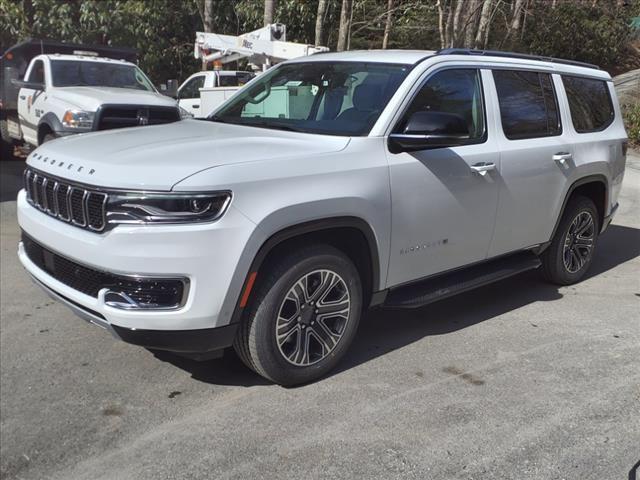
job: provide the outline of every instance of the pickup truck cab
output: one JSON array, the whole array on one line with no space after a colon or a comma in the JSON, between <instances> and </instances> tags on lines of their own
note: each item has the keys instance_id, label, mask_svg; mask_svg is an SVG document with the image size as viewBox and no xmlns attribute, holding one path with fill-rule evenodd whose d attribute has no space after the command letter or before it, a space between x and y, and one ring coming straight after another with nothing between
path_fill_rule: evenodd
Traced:
<instances>
[{"instance_id":1,"label":"pickup truck cab","mask_svg":"<svg viewBox=\"0 0 640 480\"><path fill-rule=\"evenodd\" d=\"M187 78L178 89L177 96L180 107L193 116L197 118L204 118L213 112L213 110L219 106L239 89L256 76L253 72L243 71L211 70L196 73Z\"/></svg>"},{"instance_id":2,"label":"pickup truck cab","mask_svg":"<svg viewBox=\"0 0 640 480\"><path fill-rule=\"evenodd\" d=\"M134 64L121 60L91 56L58 54L43 54L32 59L26 71L24 79L15 81L19 88L17 108L20 128L17 137L34 147L52 139L78 133L140 125L150 125L173 122L180 119L179 111L175 100L160 94L142 71Z\"/></svg>"},{"instance_id":3,"label":"pickup truck cab","mask_svg":"<svg viewBox=\"0 0 640 480\"><path fill-rule=\"evenodd\" d=\"M593 261L599 238L615 214L625 169L627 137L610 75L592 65L500 52L460 50L426 51L384 51L324 53L282 63L260 75L204 120L188 119L175 124L74 136L41 146L28 157L24 189L18 195L18 219L23 232L18 255L27 272L50 294L84 318L129 343L191 355L214 352L232 345L248 367L274 382L289 386L317 379L336 366L356 336L361 315L368 307L410 309L538 267L549 282L565 286L582 280ZM389 315L389 328L401 328Z\"/></svg>"}]
</instances>

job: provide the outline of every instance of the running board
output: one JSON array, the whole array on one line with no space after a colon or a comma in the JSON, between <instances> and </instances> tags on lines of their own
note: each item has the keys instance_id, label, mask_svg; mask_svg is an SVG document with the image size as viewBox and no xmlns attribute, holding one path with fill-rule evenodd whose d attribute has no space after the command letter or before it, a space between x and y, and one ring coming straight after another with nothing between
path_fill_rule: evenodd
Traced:
<instances>
[{"instance_id":1,"label":"running board","mask_svg":"<svg viewBox=\"0 0 640 480\"><path fill-rule=\"evenodd\" d=\"M537 268L541 265L539 258L529 251L511 255L473 266L440 275L390 291L383 306L389 308L398 308L405 309L418 308L436 301L479 287L504 279L525 271Z\"/></svg>"}]
</instances>

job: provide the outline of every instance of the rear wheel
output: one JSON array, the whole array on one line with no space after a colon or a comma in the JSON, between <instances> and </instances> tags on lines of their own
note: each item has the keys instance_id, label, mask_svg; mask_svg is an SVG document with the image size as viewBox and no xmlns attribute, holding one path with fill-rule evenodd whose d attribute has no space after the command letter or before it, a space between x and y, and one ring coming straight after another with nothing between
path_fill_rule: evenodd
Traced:
<instances>
[{"instance_id":1,"label":"rear wheel","mask_svg":"<svg viewBox=\"0 0 640 480\"><path fill-rule=\"evenodd\" d=\"M561 285L569 285L580 281L586 273L592 261L597 242L600 225L598 213L594 202L586 197L578 196L571 199L566 208L551 244L541 256L544 276L550 282Z\"/></svg>"},{"instance_id":2,"label":"rear wheel","mask_svg":"<svg viewBox=\"0 0 640 480\"><path fill-rule=\"evenodd\" d=\"M315 245L300 249L271 263L253 294L250 306L245 314L234 347L245 364L261 375L277 383L287 386L310 382L322 376L334 368L349 347L356 333L362 307L362 295L360 278L357 270L349 258L340 251L328 245Z\"/></svg>"}]
</instances>

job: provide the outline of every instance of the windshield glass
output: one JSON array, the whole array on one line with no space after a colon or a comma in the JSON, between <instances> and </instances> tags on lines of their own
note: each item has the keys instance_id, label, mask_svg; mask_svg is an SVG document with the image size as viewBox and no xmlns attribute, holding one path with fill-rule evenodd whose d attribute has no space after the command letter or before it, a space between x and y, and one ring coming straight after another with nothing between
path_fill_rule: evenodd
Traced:
<instances>
[{"instance_id":1,"label":"windshield glass","mask_svg":"<svg viewBox=\"0 0 640 480\"><path fill-rule=\"evenodd\" d=\"M141 70L137 66L93 61L87 62L73 60L52 60L51 69L53 84L56 87L85 86L110 87L123 88L151 91L155 91L154 87Z\"/></svg>"},{"instance_id":2,"label":"windshield glass","mask_svg":"<svg viewBox=\"0 0 640 480\"><path fill-rule=\"evenodd\" d=\"M333 135L360 136L368 134L389 100L409 71L409 65L353 62L316 62L284 64L264 73L220 108L209 120L251 126Z\"/></svg>"}]
</instances>

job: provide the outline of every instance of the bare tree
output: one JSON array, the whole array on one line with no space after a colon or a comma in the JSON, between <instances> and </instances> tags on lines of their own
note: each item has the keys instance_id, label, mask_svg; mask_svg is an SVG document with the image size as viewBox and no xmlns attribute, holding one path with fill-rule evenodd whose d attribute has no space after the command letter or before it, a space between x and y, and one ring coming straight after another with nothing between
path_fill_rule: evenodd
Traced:
<instances>
[{"instance_id":1,"label":"bare tree","mask_svg":"<svg viewBox=\"0 0 640 480\"><path fill-rule=\"evenodd\" d=\"M392 26L393 20L393 14L394 0L388 0L387 9L387 15L386 19L384 32L383 37L382 48L387 50L389 38Z\"/></svg>"},{"instance_id":2,"label":"bare tree","mask_svg":"<svg viewBox=\"0 0 640 480\"><path fill-rule=\"evenodd\" d=\"M339 28L337 45L336 50L339 51L344 51L347 47L348 35L349 35L353 4L352 0L343 0L341 8Z\"/></svg>"},{"instance_id":3,"label":"bare tree","mask_svg":"<svg viewBox=\"0 0 640 480\"><path fill-rule=\"evenodd\" d=\"M480 0L468 0L466 4L467 4L467 14L464 25L463 29L465 33L463 45L466 48L473 48L474 44L475 36L476 32L476 28L480 11Z\"/></svg>"},{"instance_id":4,"label":"bare tree","mask_svg":"<svg viewBox=\"0 0 640 480\"><path fill-rule=\"evenodd\" d=\"M524 0L515 0L513 9L513 13L511 22L509 28L507 32L507 38L511 36L517 36L519 32L521 24L521 18L524 11Z\"/></svg>"},{"instance_id":5,"label":"bare tree","mask_svg":"<svg viewBox=\"0 0 640 480\"><path fill-rule=\"evenodd\" d=\"M272 23L274 18L276 4L276 0L264 0L264 14L263 25L265 26Z\"/></svg>"},{"instance_id":6,"label":"bare tree","mask_svg":"<svg viewBox=\"0 0 640 480\"><path fill-rule=\"evenodd\" d=\"M445 7L442 3L447 1L445 0L437 0L436 6L438 10L438 25L440 40L440 47L445 49L447 40L446 36L445 23Z\"/></svg>"},{"instance_id":7,"label":"bare tree","mask_svg":"<svg viewBox=\"0 0 640 480\"><path fill-rule=\"evenodd\" d=\"M196 6L202 22L204 31L207 32L213 32L214 24L214 4L215 0L196 0Z\"/></svg>"},{"instance_id":8,"label":"bare tree","mask_svg":"<svg viewBox=\"0 0 640 480\"><path fill-rule=\"evenodd\" d=\"M327 0L319 0L316 19L315 30L315 45L322 45L324 18L326 13L328 2Z\"/></svg>"},{"instance_id":9,"label":"bare tree","mask_svg":"<svg viewBox=\"0 0 640 480\"><path fill-rule=\"evenodd\" d=\"M483 4L480 16L478 27L475 38L474 47L477 48L484 48L485 45L488 38L488 33L490 21L491 13L492 0L483 0Z\"/></svg>"},{"instance_id":10,"label":"bare tree","mask_svg":"<svg viewBox=\"0 0 640 480\"><path fill-rule=\"evenodd\" d=\"M461 34L460 30L461 24L461 15L465 1L466 0L457 0L456 7L453 16L453 21L451 43L450 47L455 47L460 46L460 40Z\"/></svg>"}]
</instances>

